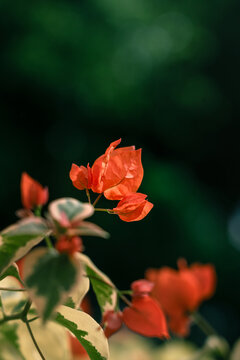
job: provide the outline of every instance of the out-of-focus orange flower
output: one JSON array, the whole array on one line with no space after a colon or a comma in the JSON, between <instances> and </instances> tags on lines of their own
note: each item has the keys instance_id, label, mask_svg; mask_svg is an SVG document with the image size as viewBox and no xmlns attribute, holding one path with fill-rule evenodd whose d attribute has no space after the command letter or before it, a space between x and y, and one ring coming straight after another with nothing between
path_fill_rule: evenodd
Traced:
<instances>
[{"instance_id":1,"label":"out-of-focus orange flower","mask_svg":"<svg viewBox=\"0 0 240 360\"><path fill-rule=\"evenodd\" d=\"M163 312L158 302L156 301L148 295L142 296L134 296L132 300L132 307L126 307L123 311L123 320L126 326L131 330L140 334L148 337L169 338L166 320Z\"/></svg>"},{"instance_id":2,"label":"out-of-focus orange flower","mask_svg":"<svg viewBox=\"0 0 240 360\"><path fill-rule=\"evenodd\" d=\"M126 147L115 149L121 141L120 139L110 144L104 155L100 156L94 163L92 167L92 190L97 193L103 193L106 198L110 200L120 200L127 194L137 191L142 181L143 175L143 169L141 161L141 149L135 150L135 146Z\"/></svg>"},{"instance_id":3,"label":"out-of-focus orange flower","mask_svg":"<svg viewBox=\"0 0 240 360\"><path fill-rule=\"evenodd\" d=\"M122 313L119 311L114 312L113 310L106 311L103 315L104 332L106 337L108 338L116 332L121 328L123 323L122 318Z\"/></svg>"},{"instance_id":4,"label":"out-of-focus orange flower","mask_svg":"<svg viewBox=\"0 0 240 360\"><path fill-rule=\"evenodd\" d=\"M65 253L71 255L75 253L76 252L82 251L83 246L82 245L82 240L81 238L77 236L69 237L65 235L61 235L58 240L55 247L61 253Z\"/></svg>"},{"instance_id":5,"label":"out-of-focus orange flower","mask_svg":"<svg viewBox=\"0 0 240 360\"><path fill-rule=\"evenodd\" d=\"M21 178L20 186L21 192L21 197L24 208L29 209L33 209L39 206L41 206L45 204L48 200L49 195L48 193L48 189L47 187L43 188L43 186L31 177L25 172L23 172Z\"/></svg>"},{"instance_id":6,"label":"out-of-focus orange flower","mask_svg":"<svg viewBox=\"0 0 240 360\"><path fill-rule=\"evenodd\" d=\"M89 165L88 163L87 167L81 166L80 167L73 163L69 174L73 184L76 188L80 190L89 189L91 188L92 180L92 173Z\"/></svg>"},{"instance_id":7,"label":"out-of-focus orange flower","mask_svg":"<svg viewBox=\"0 0 240 360\"><path fill-rule=\"evenodd\" d=\"M155 284L149 281L144 279L134 281L131 285L131 288L133 292L133 296L141 296L148 295L153 289L154 285Z\"/></svg>"},{"instance_id":8,"label":"out-of-focus orange flower","mask_svg":"<svg viewBox=\"0 0 240 360\"><path fill-rule=\"evenodd\" d=\"M151 294L158 301L169 318L169 326L172 331L180 336L184 336L188 334L190 321L189 314L198 308L202 301L212 296L215 290L216 284L216 273L213 265L209 264L204 265L200 264L194 264L189 267L183 261L179 262L180 269L176 270L166 267L159 269L149 269L146 273L146 278L155 284Z\"/></svg>"},{"instance_id":9,"label":"out-of-focus orange flower","mask_svg":"<svg viewBox=\"0 0 240 360\"><path fill-rule=\"evenodd\" d=\"M128 222L137 221L141 220L150 212L153 207L153 204L146 200L147 195L139 193L133 193L128 195L127 195L118 203L117 207L113 209L113 212L119 216L121 220Z\"/></svg>"}]
</instances>

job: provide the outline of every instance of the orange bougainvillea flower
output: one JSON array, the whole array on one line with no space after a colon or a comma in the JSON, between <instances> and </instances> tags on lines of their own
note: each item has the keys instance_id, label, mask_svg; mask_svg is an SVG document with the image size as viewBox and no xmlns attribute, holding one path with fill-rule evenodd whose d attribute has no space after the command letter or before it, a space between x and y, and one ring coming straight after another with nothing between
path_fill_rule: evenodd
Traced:
<instances>
[{"instance_id":1,"label":"orange bougainvillea flower","mask_svg":"<svg viewBox=\"0 0 240 360\"><path fill-rule=\"evenodd\" d=\"M169 338L166 321L164 314L160 306L156 300L147 295L142 296L134 296L132 300L132 307L126 307L123 311L123 320L126 326L131 330L140 334L148 337Z\"/></svg>"},{"instance_id":2,"label":"orange bougainvillea flower","mask_svg":"<svg viewBox=\"0 0 240 360\"><path fill-rule=\"evenodd\" d=\"M22 175L20 185L21 191L21 195L22 203L25 209L33 209L39 206L41 206L45 204L48 200L49 195L48 193L48 189L47 187L43 188L41 184L36 181L25 172Z\"/></svg>"},{"instance_id":3,"label":"orange bougainvillea flower","mask_svg":"<svg viewBox=\"0 0 240 360\"><path fill-rule=\"evenodd\" d=\"M110 200L120 200L127 194L137 191L142 181L143 175L143 169L141 161L141 149L135 150L135 146L126 147L115 149L121 141L120 139L110 144L104 155L100 156L94 163L92 167L92 190L97 193L103 193L106 198Z\"/></svg>"},{"instance_id":4,"label":"orange bougainvillea flower","mask_svg":"<svg viewBox=\"0 0 240 360\"><path fill-rule=\"evenodd\" d=\"M189 267L181 260L179 270L176 270L166 267L159 269L149 269L146 273L146 278L155 284L151 294L160 304L167 315L169 319L169 326L172 331L180 336L184 336L188 334L190 319L189 314L198 308L202 301L212 296L214 293L216 285L216 273L213 265L209 264L204 265L200 264L194 264Z\"/></svg>"},{"instance_id":5,"label":"orange bougainvillea flower","mask_svg":"<svg viewBox=\"0 0 240 360\"><path fill-rule=\"evenodd\" d=\"M103 316L104 332L106 337L108 338L111 336L121 328L123 323L122 317L122 313L119 311L115 312L112 310L108 310L110 311L105 312Z\"/></svg>"},{"instance_id":6,"label":"orange bougainvillea flower","mask_svg":"<svg viewBox=\"0 0 240 360\"><path fill-rule=\"evenodd\" d=\"M71 179L73 184L77 189L82 190L86 189L90 189L92 184L92 173L89 165L88 163L87 167L81 166L80 167L74 164L73 163L70 172L70 179Z\"/></svg>"},{"instance_id":7,"label":"orange bougainvillea flower","mask_svg":"<svg viewBox=\"0 0 240 360\"><path fill-rule=\"evenodd\" d=\"M153 204L146 200L147 195L139 193L133 193L128 195L127 195L118 203L117 207L112 210L113 212L119 216L121 220L128 222L137 221L141 220L150 212L153 207Z\"/></svg>"},{"instance_id":8,"label":"orange bougainvillea flower","mask_svg":"<svg viewBox=\"0 0 240 360\"><path fill-rule=\"evenodd\" d=\"M155 284L149 281L144 279L134 281L131 285L131 288L133 292L133 296L139 296L148 295L153 289L154 285Z\"/></svg>"},{"instance_id":9,"label":"orange bougainvillea flower","mask_svg":"<svg viewBox=\"0 0 240 360\"><path fill-rule=\"evenodd\" d=\"M71 255L75 253L76 252L81 252L83 247L82 244L82 240L81 238L77 236L69 237L65 235L61 235L63 236L60 236L55 246L59 253L65 253L69 255Z\"/></svg>"}]
</instances>

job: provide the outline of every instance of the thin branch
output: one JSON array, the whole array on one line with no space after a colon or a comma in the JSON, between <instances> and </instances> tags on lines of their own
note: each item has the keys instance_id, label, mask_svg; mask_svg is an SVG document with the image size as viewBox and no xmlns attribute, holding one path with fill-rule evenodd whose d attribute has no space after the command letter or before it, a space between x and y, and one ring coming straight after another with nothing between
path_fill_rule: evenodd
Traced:
<instances>
[{"instance_id":1,"label":"thin branch","mask_svg":"<svg viewBox=\"0 0 240 360\"><path fill-rule=\"evenodd\" d=\"M209 336L214 335L218 335L216 331L205 319L200 313L196 312L194 312L191 316L192 319L198 327L202 330L205 335Z\"/></svg>"},{"instance_id":2,"label":"thin branch","mask_svg":"<svg viewBox=\"0 0 240 360\"><path fill-rule=\"evenodd\" d=\"M0 287L0 291L12 291L16 292L14 291L18 292L21 291L19 292L26 291L26 289L24 288L12 288L4 287Z\"/></svg>"},{"instance_id":3,"label":"thin branch","mask_svg":"<svg viewBox=\"0 0 240 360\"><path fill-rule=\"evenodd\" d=\"M102 193L98 195L98 196L93 203L93 206L94 208L102 196Z\"/></svg>"},{"instance_id":4,"label":"thin branch","mask_svg":"<svg viewBox=\"0 0 240 360\"><path fill-rule=\"evenodd\" d=\"M49 236L45 236L45 241L48 248L50 249L54 248L54 247Z\"/></svg>"},{"instance_id":5,"label":"thin branch","mask_svg":"<svg viewBox=\"0 0 240 360\"><path fill-rule=\"evenodd\" d=\"M34 344L42 360L46 360L39 347L34 336L30 326L29 323L29 322L27 319L26 322L25 322L29 333Z\"/></svg>"},{"instance_id":6,"label":"thin branch","mask_svg":"<svg viewBox=\"0 0 240 360\"><path fill-rule=\"evenodd\" d=\"M90 194L88 189L86 187L85 191L86 189L86 193L88 200L89 204L91 204L91 199Z\"/></svg>"},{"instance_id":7,"label":"thin branch","mask_svg":"<svg viewBox=\"0 0 240 360\"><path fill-rule=\"evenodd\" d=\"M30 323L40 318L39 316L36 316L28 320L28 323Z\"/></svg>"}]
</instances>

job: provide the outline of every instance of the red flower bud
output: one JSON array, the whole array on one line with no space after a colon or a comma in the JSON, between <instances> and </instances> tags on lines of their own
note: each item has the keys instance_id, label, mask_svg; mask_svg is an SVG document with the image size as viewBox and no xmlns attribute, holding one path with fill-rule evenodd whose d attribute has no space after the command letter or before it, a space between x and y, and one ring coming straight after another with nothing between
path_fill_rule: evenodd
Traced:
<instances>
[{"instance_id":1,"label":"red flower bud","mask_svg":"<svg viewBox=\"0 0 240 360\"><path fill-rule=\"evenodd\" d=\"M68 253L66 254L72 255L73 253L82 251L82 241L80 237L76 236L72 237L68 237L68 236L63 235L61 236L60 236L55 246L57 250L61 253Z\"/></svg>"},{"instance_id":2,"label":"red flower bud","mask_svg":"<svg viewBox=\"0 0 240 360\"><path fill-rule=\"evenodd\" d=\"M37 206L41 206L45 204L48 200L49 195L48 193L48 189L47 187L43 188L41 184L36 181L26 173L24 172L22 175L20 184L21 194L22 203L25 209L33 209L37 207Z\"/></svg>"},{"instance_id":3,"label":"red flower bud","mask_svg":"<svg viewBox=\"0 0 240 360\"><path fill-rule=\"evenodd\" d=\"M155 284L147 280L143 279L140 280L135 281L131 284L131 288L133 291L133 296L144 296L149 294L152 290Z\"/></svg>"},{"instance_id":4,"label":"red flower bud","mask_svg":"<svg viewBox=\"0 0 240 360\"><path fill-rule=\"evenodd\" d=\"M120 311L116 312L115 312L112 310L105 312L103 316L103 322L105 326L104 331L106 337L108 338L120 329L122 325L122 314Z\"/></svg>"}]
</instances>

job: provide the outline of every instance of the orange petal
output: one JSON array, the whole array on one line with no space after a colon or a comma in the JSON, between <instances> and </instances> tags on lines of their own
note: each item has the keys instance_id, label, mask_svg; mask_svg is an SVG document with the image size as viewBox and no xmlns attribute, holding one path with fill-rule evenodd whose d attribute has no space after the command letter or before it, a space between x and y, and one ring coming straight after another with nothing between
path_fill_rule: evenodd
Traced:
<instances>
[{"instance_id":1,"label":"orange petal","mask_svg":"<svg viewBox=\"0 0 240 360\"><path fill-rule=\"evenodd\" d=\"M106 185L104 189L104 195L107 199L112 200L120 200L127 194L136 192L141 184L143 176L143 169L141 161L141 149L135 150L125 150L120 148L120 149L114 151L108 165L108 168L106 172L105 179ZM110 186L109 180L114 179L114 184Z\"/></svg>"},{"instance_id":2,"label":"orange petal","mask_svg":"<svg viewBox=\"0 0 240 360\"><path fill-rule=\"evenodd\" d=\"M48 189L43 187L42 185L31 177L25 172L22 175L20 185L21 193L21 197L23 206L27 209L32 209L38 206L44 205L48 200L49 195L48 193Z\"/></svg>"},{"instance_id":3,"label":"orange petal","mask_svg":"<svg viewBox=\"0 0 240 360\"><path fill-rule=\"evenodd\" d=\"M216 284L217 280L215 268L213 265L209 264L201 265L203 264L194 263L190 268L190 269L192 273L196 278L199 283L201 295L201 300L207 299L211 297L214 293L216 288Z\"/></svg>"},{"instance_id":4,"label":"orange petal","mask_svg":"<svg viewBox=\"0 0 240 360\"><path fill-rule=\"evenodd\" d=\"M73 163L69 174L70 178L71 179L73 184L77 189L82 190L86 189L91 187L91 178L90 180L91 172L88 164L88 168L81 166L80 167Z\"/></svg>"},{"instance_id":5,"label":"orange petal","mask_svg":"<svg viewBox=\"0 0 240 360\"><path fill-rule=\"evenodd\" d=\"M170 330L175 334L181 337L185 337L189 335L189 331L190 325L191 322L189 317L184 315L182 315L178 316L170 317L169 322L168 322Z\"/></svg>"},{"instance_id":6,"label":"orange petal","mask_svg":"<svg viewBox=\"0 0 240 360\"><path fill-rule=\"evenodd\" d=\"M185 312L194 310L198 306L199 302L199 288L194 277L190 274L180 273L172 268L164 267L157 271L151 270L146 272L146 277L148 280L153 281L155 285L151 294L161 305L166 313L170 316L175 315L179 316Z\"/></svg>"},{"instance_id":7,"label":"orange petal","mask_svg":"<svg viewBox=\"0 0 240 360\"><path fill-rule=\"evenodd\" d=\"M132 307L126 307L123 311L123 320L127 327L131 330L148 337L169 338L166 321L164 314L157 302L148 296L141 297L133 298Z\"/></svg>"},{"instance_id":8,"label":"orange petal","mask_svg":"<svg viewBox=\"0 0 240 360\"><path fill-rule=\"evenodd\" d=\"M122 199L119 203L116 208L113 209L114 213L118 215L119 216L121 220L128 222L137 221L141 220L150 212L153 207L153 204L146 200L145 201L146 195L138 193L134 194L132 194L128 195Z\"/></svg>"}]
</instances>

